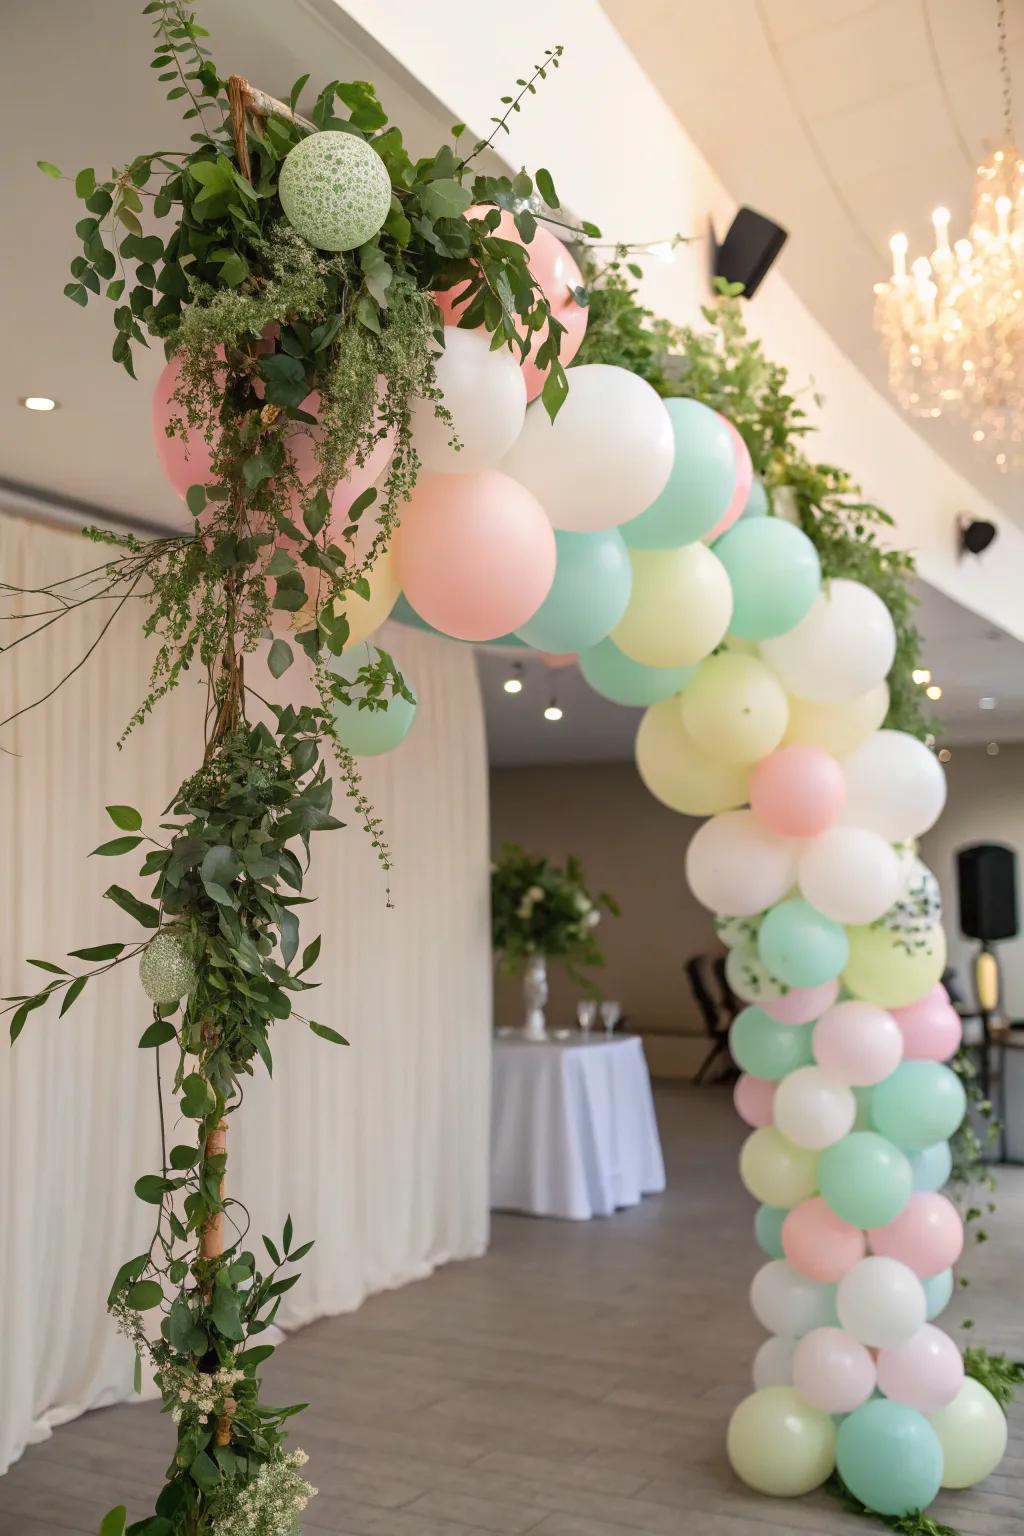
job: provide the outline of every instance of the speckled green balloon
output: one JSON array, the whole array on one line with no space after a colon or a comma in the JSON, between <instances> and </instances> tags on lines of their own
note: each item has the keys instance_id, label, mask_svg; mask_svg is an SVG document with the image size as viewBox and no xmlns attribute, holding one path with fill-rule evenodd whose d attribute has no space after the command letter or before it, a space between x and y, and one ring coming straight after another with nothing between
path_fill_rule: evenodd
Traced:
<instances>
[{"instance_id":1,"label":"speckled green balloon","mask_svg":"<svg viewBox=\"0 0 1024 1536\"><path fill-rule=\"evenodd\" d=\"M381 158L368 142L356 135L336 130L329 130L308 135L289 152L280 170L279 193L284 213L297 233L320 250L349 251L371 239L381 228L390 209L391 181Z\"/></svg>"},{"instance_id":2,"label":"speckled green balloon","mask_svg":"<svg viewBox=\"0 0 1024 1536\"><path fill-rule=\"evenodd\" d=\"M196 970L183 941L178 935L170 933L157 933L149 943L141 956L139 972L142 985L149 998L159 1006L176 1002L193 990L197 980Z\"/></svg>"}]
</instances>

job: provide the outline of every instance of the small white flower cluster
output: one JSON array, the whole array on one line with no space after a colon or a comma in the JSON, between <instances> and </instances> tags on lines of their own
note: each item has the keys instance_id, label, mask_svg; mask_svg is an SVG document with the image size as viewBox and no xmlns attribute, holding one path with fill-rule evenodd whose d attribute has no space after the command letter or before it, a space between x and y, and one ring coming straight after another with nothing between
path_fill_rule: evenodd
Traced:
<instances>
[{"instance_id":1,"label":"small white flower cluster","mask_svg":"<svg viewBox=\"0 0 1024 1536\"><path fill-rule=\"evenodd\" d=\"M255 1478L240 1487L236 1495L232 1496L230 1508L216 1514L211 1529L212 1536L293 1536L298 1515L318 1491L297 1473L309 1458L304 1451L297 1449L287 1454L278 1456L262 1465Z\"/></svg>"},{"instance_id":2,"label":"small white flower cluster","mask_svg":"<svg viewBox=\"0 0 1024 1536\"><path fill-rule=\"evenodd\" d=\"M578 891L574 899L577 910L581 913L581 921L580 926L585 930L595 927L600 921L602 915L590 899L582 891Z\"/></svg>"},{"instance_id":3,"label":"small white flower cluster","mask_svg":"<svg viewBox=\"0 0 1024 1536\"><path fill-rule=\"evenodd\" d=\"M170 1415L176 1425L187 1415L205 1419L214 1414L221 1414L235 1384L244 1378L244 1371L230 1368L223 1368L214 1373L192 1371L183 1366L169 1365L160 1370L155 1378L165 1398L175 1400L176 1404Z\"/></svg>"},{"instance_id":4,"label":"small white flower cluster","mask_svg":"<svg viewBox=\"0 0 1024 1536\"><path fill-rule=\"evenodd\" d=\"M114 1320L117 1331L137 1347L143 1347L149 1350L140 1313L128 1306L127 1300L127 1286L118 1293L108 1309Z\"/></svg>"},{"instance_id":5,"label":"small white flower cluster","mask_svg":"<svg viewBox=\"0 0 1024 1536\"><path fill-rule=\"evenodd\" d=\"M524 921L528 921L532 915L534 905L545 900L545 892L540 886L532 885L523 895L517 908L517 916Z\"/></svg>"}]
</instances>

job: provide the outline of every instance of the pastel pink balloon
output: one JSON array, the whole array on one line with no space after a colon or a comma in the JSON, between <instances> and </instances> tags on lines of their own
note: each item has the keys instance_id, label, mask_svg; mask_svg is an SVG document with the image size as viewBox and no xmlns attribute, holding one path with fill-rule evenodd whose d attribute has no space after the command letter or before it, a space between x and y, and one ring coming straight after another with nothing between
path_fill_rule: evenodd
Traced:
<instances>
[{"instance_id":1,"label":"pastel pink balloon","mask_svg":"<svg viewBox=\"0 0 1024 1536\"><path fill-rule=\"evenodd\" d=\"M900 1345L879 1351L877 1359L877 1380L879 1389L890 1399L907 1405L925 1414L934 1413L951 1403L960 1391L964 1380L964 1365L958 1348L949 1336L933 1325L925 1324Z\"/></svg>"},{"instance_id":2,"label":"pastel pink balloon","mask_svg":"<svg viewBox=\"0 0 1024 1536\"><path fill-rule=\"evenodd\" d=\"M480 641L496 638L519 628L535 613L552 586L557 558L554 531L538 500L523 486L499 470L489 469L474 473L454 475L421 474L406 506L393 543L400 584L417 613L436 629L457 639Z\"/></svg>"},{"instance_id":3,"label":"pastel pink balloon","mask_svg":"<svg viewBox=\"0 0 1024 1536\"><path fill-rule=\"evenodd\" d=\"M893 1009L892 1013L903 1035L905 1059L947 1061L958 1049L962 1039L962 1024L959 1016L949 1000L948 994L941 983L937 983L921 1000L908 1006Z\"/></svg>"},{"instance_id":4,"label":"pastel pink balloon","mask_svg":"<svg viewBox=\"0 0 1024 1536\"><path fill-rule=\"evenodd\" d=\"M771 753L757 764L750 779L750 807L764 826L778 835L803 838L812 837L824 831L836 821L846 801L846 782L839 762L822 749L811 745L793 744Z\"/></svg>"},{"instance_id":5,"label":"pastel pink balloon","mask_svg":"<svg viewBox=\"0 0 1024 1536\"><path fill-rule=\"evenodd\" d=\"M212 476L212 452L201 432L189 431L184 438L176 434L168 437L167 429L171 422L182 420L182 409L173 398L180 378L181 362L176 356L166 364L157 381L151 403L151 421L155 448L159 462L168 480L182 499L193 484L206 484Z\"/></svg>"},{"instance_id":6,"label":"pastel pink balloon","mask_svg":"<svg viewBox=\"0 0 1024 1536\"><path fill-rule=\"evenodd\" d=\"M766 1080L745 1073L740 1076L735 1085L733 1097L736 1110L741 1119L754 1128L764 1127L772 1124L774 1096L777 1085L775 1081Z\"/></svg>"},{"instance_id":7,"label":"pastel pink balloon","mask_svg":"<svg viewBox=\"0 0 1024 1536\"><path fill-rule=\"evenodd\" d=\"M727 531L740 517L748 500L753 480L753 469L749 451L744 440L731 421L723 417L732 442L736 467L736 477L732 496L722 517L704 537L704 542L711 543Z\"/></svg>"},{"instance_id":8,"label":"pastel pink balloon","mask_svg":"<svg viewBox=\"0 0 1024 1536\"><path fill-rule=\"evenodd\" d=\"M395 430L390 427L384 437L376 442L361 465L352 462L332 493L330 519L333 537L339 543L342 530L349 524L348 511L354 501L375 483L385 470L395 447ZM288 446L298 474L304 486L310 486L320 472L316 452L318 442L323 436L323 428L310 427L300 423L288 439ZM375 506L371 506L360 520L356 539L369 544L376 527ZM314 390L303 400L300 410L319 418L321 403L319 392ZM293 491L290 495L292 517L301 523L301 497Z\"/></svg>"},{"instance_id":9,"label":"pastel pink balloon","mask_svg":"<svg viewBox=\"0 0 1024 1536\"><path fill-rule=\"evenodd\" d=\"M812 1022L835 1002L839 988L838 980L834 979L818 986L805 988L793 988L778 998L758 1004L775 1022L797 1026Z\"/></svg>"},{"instance_id":10,"label":"pastel pink balloon","mask_svg":"<svg viewBox=\"0 0 1024 1536\"><path fill-rule=\"evenodd\" d=\"M784 1254L791 1267L807 1277L823 1283L834 1283L866 1255L867 1243L864 1232L840 1220L821 1197L813 1197L799 1203L788 1212L782 1224L781 1237Z\"/></svg>"},{"instance_id":11,"label":"pastel pink balloon","mask_svg":"<svg viewBox=\"0 0 1024 1536\"><path fill-rule=\"evenodd\" d=\"M548 302L555 317L566 329L560 340L559 360L566 366L572 360L582 343L588 323L588 309L577 304L572 290L585 286L581 272L568 248L539 222L533 239L527 246L517 231L513 215L503 210L495 233L501 238L524 246L527 251L530 271ZM522 365L528 400L534 400L541 392L547 374L536 365L534 357L548 335L547 324L541 330L532 334L530 352ZM465 283L432 295L447 325L454 325L469 303L469 297L458 299ZM479 218L491 210L482 205L467 209L466 218Z\"/></svg>"},{"instance_id":12,"label":"pastel pink balloon","mask_svg":"<svg viewBox=\"0 0 1024 1536\"><path fill-rule=\"evenodd\" d=\"M947 1197L939 1193L920 1191L912 1194L907 1205L895 1220L883 1227L871 1229L868 1236L872 1252L899 1260L921 1278L927 1278L952 1267L961 1255L964 1239L963 1222L957 1209Z\"/></svg>"},{"instance_id":13,"label":"pastel pink balloon","mask_svg":"<svg viewBox=\"0 0 1024 1536\"><path fill-rule=\"evenodd\" d=\"M835 1327L812 1329L799 1340L794 1351L792 1363L793 1387L811 1406L828 1413L850 1413L869 1398L876 1385L876 1365L867 1348L843 1329Z\"/></svg>"},{"instance_id":14,"label":"pastel pink balloon","mask_svg":"<svg viewBox=\"0 0 1024 1536\"><path fill-rule=\"evenodd\" d=\"M823 1013L812 1032L812 1047L817 1064L832 1077L851 1086L869 1086L879 1083L896 1069L903 1057L903 1037L891 1013L867 1002L852 1000L837 1003Z\"/></svg>"}]
</instances>

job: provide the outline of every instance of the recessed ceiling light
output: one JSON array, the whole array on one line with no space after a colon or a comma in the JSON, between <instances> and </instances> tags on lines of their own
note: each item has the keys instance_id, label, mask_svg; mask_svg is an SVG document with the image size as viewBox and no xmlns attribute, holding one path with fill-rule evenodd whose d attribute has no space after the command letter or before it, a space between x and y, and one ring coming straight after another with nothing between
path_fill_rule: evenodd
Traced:
<instances>
[{"instance_id":1,"label":"recessed ceiling light","mask_svg":"<svg viewBox=\"0 0 1024 1536\"><path fill-rule=\"evenodd\" d=\"M986 749L987 754L991 756L999 755L999 743L992 741L987 744Z\"/></svg>"},{"instance_id":2,"label":"recessed ceiling light","mask_svg":"<svg viewBox=\"0 0 1024 1536\"><path fill-rule=\"evenodd\" d=\"M514 663L509 676L502 682L503 691L511 695L519 694L523 690L522 667L520 663Z\"/></svg>"},{"instance_id":3,"label":"recessed ceiling light","mask_svg":"<svg viewBox=\"0 0 1024 1536\"><path fill-rule=\"evenodd\" d=\"M545 720L554 722L563 719L563 711L553 700L545 709L543 713Z\"/></svg>"},{"instance_id":4,"label":"recessed ceiling light","mask_svg":"<svg viewBox=\"0 0 1024 1536\"><path fill-rule=\"evenodd\" d=\"M19 403L27 409L38 412L50 412L58 408L58 402L52 398L43 396L29 396L20 398Z\"/></svg>"},{"instance_id":5,"label":"recessed ceiling light","mask_svg":"<svg viewBox=\"0 0 1024 1536\"><path fill-rule=\"evenodd\" d=\"M992 710L996 708L997 700L991 696L984 696L979 699L979 708L986 710Z\"/></svg>"},{"instance_id":6,"label":"recessed ceiling light","mask_svg":"<svg viewBox=\"0 0 1024 1536\"><path fill-rule=\"evenodd\" d=\"M920 668L916 669L912 672L912 679L915 684L922 685L930 682L931 678L931 673L929 669Z\"/></svg>"},{"instance_id":7,"label":"recessed ceiling light","mask_svg":"<svg viewBox=\"0 0 1024 1536\"><path fill-rule=\"evenodd\" d=\"M939 700L942 696L943 690L938 684L932 684L925 689L926 695L930 700L935 701Z\"/></svg>"}]
</instances>

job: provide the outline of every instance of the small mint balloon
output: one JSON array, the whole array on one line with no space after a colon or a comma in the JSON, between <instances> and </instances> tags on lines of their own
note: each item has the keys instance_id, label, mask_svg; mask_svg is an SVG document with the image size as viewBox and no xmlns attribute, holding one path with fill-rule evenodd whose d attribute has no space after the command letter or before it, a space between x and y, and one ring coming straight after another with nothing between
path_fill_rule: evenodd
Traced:
<instances>
[{"instance_id":1,"label":"small mint balloon","mask_svg":"<svg viewBox=\"0 0 1024 1536\"><path fill-rule=\"evenodd\" d=\"M741 520L714 543L714 551L728 573L733 593L733 610L729 632L740 638L758 641L783 634L796 627L808 613L821 587L820 561L816 549L805 533L790 523L772 516Z\"/></svg>"},{"instance_id":2,"label":"small mint balloon","mask_svg":"<svg viewBox=\"0 0 1024 1536\"><path fill-rule=\"evenodd\" d=\"M357 134L334 130L312 133L293 147L282 164L278 190L284 214L297 233L318 249L338 252L356 249L379 232L390 210L392 190L388 171L373 146Z\"/></svg>"},{"instance_id":3,"label":"small mint balloon","mask_svg":"<svg viewBox=\"0 0 1024 1536\"><path fill-rule=\"evenodd\" d=\"M647 707L670 698L685 689L695 673L695 667L650 667L634 661L618 648L609 637L589 649L580 652L578 660L581 673L590 687L600 695L614 703L625 706Z\"/></svg>"},{"instance_id":4,"label":"small mint balloon","mask_svg":"<svg viewBox=\"0 0 1024 1536\"><path fill-rule=\"evenodd\" d=\"M781 901L766 913L758 934L758 953L767 970L789 987L817 987L835 978L843 971L849 957L849 947L845 927L826 917L800 897Z\"/></svg>"},{"instance_id":5,"label":"small mint balloon","mask_svg":"<svg viewBox=\"0 0 1024 1536\"><path fill-rule=\"evenodd\" d=\"M729 1033L729 1048L735 1062L744 1071L755 1077L777 1082L792 1072L813 1062L811 1037L814 1025L794 1026L779 1024L758 1006L752 1005L743 1009L734 1020Z\"/></svg>"},{"instance_id":6,"label":"small mint balloon","mask_svg":"<svg viewBox=\"0 0 1024 1536\"><path fill-rule=\"evenodd\" d=\"M751 488L746 502L740 516L740 520L767 517L770 511L767 493L763 482L756 474L752 479Z\"/></svg>"},{"instance_id":7,"label":"small mint balloon","mask_svg":"<svg viewBox=\"0 0 1024 1536\"><path fill-rule=\"evenodd\" d=\"M330 672L350 683L351 704L334 700L331 707L338 739L357 757L382 755L401 745L415 721L417 705L398 695L385 694L387 709L371 708L366 702L366 686L356 681L358 673L367 660L366 648L358 647L353 654L331 659L329 663Z\"/></svg>"},{"instance_id":8,"label":"small mint balloon","mask_svg":"<svg viewBox=\"0 0 1024 1536\"><path fill-rule=\"evenodd\" d=\"M783 1259L785 1255L781 1235L783 1222L789 1213L788 1209L766 1205L761 1205L756 1212L754 1225L756 1242L771 1259Z\"/></svg>"},{"instance_id":9,"label":"small mint balloon","mask_svg":"<svg viewBox=\"0 0 1024 1536\"><path fill-rule=\"evenodd\" d=\"M924 1414L903 1404L883 1398L875 1398L848 1414L838 1429L836 1463L839 1474L854 1496L878 1514L890 1517L905 1516L925 1509L937 1496L942 1480L944 1460L940 1439Z\"/></svg>"},{"instance_id":10,"label":"small mint balloon","mask_svg":"<svg viewBox=\"0 0 1024 1536\"><path fill-rule=\"evenodd\" d=\"M951 1137L962 1122L966 1111L966 1094L959 1078L948 1066L929 1060L909 1060L901 1063L891 1075L876 1086L872 1099L872 1121L878 1131L907 1152L919 1152Z\"/></svg>"},{"instance_id":11,"label":"small mint balloon","mask_svg":"<svg viewBox=\"0 0 1024 1536\"><path fill-rule=\"evenodd\" d=\"M935 1275L923 1278L921 1282L926 1298L926 1316L928 1321L932 1321L943 1312L951 1300L954 1288L954 1278L952 1269L947 1269Z\"/></svg>"},{"instance_id":12,"label":"small mint balloon","mask_svg":"<svg viewBox=\"0 0 1024 1536\"><path fill-rule=\"evenodd\" d=\"M525 643L539 650L556 654L573 653L592 647L605 638L622 617L628 604L632 585L632 568L626 546L618 527L596 532L555 531L557 559L554 581L539 610L516 632Z\"/></svg>"},{"instance_id":13,"label":"small mint balloon","mask_svg":"<svg viewBox=\"0 0 1024 1536\"><path fill-rule=\"evenodd\" d=\"M912 1175L908 1159L902 1151L886 1138L872 1131L854 1131L822 1152L818 1165L819 1188L822 1197L835 1215L852 1226L868 1229L883 1226L896 1219L907 1205L913 1190Z\"/></svg>"},{"instance_id":14,"label":"small mint balloon","mask_svg":"<svg viewBox=\"0 0 1024 1536\"><path fill-rule=\"evenodd\" d=\"M915 1191L938 1192L946 1185L952 1173L952 1155L949 1141L942 1141L912 1154L909 1159L911 1165Z\"/></svg>"},{"instance_id":15,"label":"small mint balloon","mask_svg":"<svg viewBox=\"0 0 1024 1536\"><path fill-rule=\"evenodd\" d=\"M669 549L696 542L719 522L729 505L736 484L736 463L734 445L725 419L706 405L692 399L669 399L664 402L672 423L676 451L672 471L663 492L643 513L620 527L627 546L643 549Z\"/></svg>"}]
</instances>

